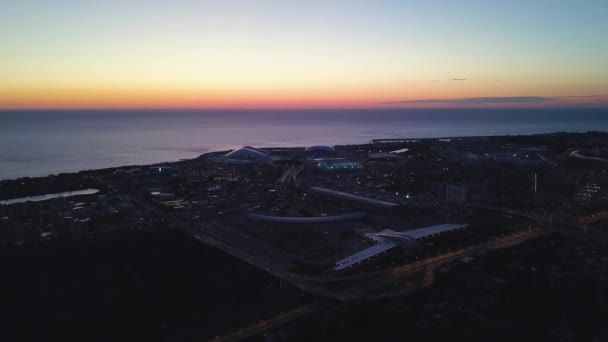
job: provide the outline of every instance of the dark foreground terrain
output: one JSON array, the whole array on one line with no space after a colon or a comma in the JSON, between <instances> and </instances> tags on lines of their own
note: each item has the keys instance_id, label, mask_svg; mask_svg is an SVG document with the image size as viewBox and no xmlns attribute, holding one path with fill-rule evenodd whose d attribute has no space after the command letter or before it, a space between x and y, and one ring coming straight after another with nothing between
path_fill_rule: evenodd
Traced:
<instances>
[{"instance_id":1,"label":"dark foreground terrain","mask_svg":"<svg viewBox=\"0 0 608 342\"><path fill-rule=\"evenodd\" d=\"M174 341L205 340L225 331L229 331L241 325L246 325L309 301L308 297L294 289L280 290L278 281L261 271L211 248L204 247L190 238L173 231L165 231L117 240L113 240L11 255L4 254L0 259L1 280L0 285L0 310L3 341Z\"/></svg>"},{"instance_id":2,"label":"dark foreground terrain","mask_svg":"<svg viewBox=\"0 0 608 342\"><path fill-rule=\"evenodd\" d=\"M274 333L273 337L304 341L362 340L397 341L608 341L608 255L604 232L596 232L582 242L572 236L556 235L535 239L512 249L491 252L479 258L470 259L445 266L437 273L435 285L404 297L379 301L343 304L316 316L312 316L296 325Z\"/></svg>"},{"instance_id":3,"label":"dark foreground terrain","mask_svg":"<svg viewBox=\"0 0 608 342\"><path fill-rule=\"evenodd\" d=\"M121 239L14 254L4 254L0 260L2 279L0 286L3 335L5 341L61 340L66 341L203 341L259 324L258 322L317 300L292 288L280 290L278 281L265 273L213 249L208 248L177 232L163 231ZM512 249L498 251L447 265L438 269L435 285L403 297L380 301L341 303L328 302L327 308L250 338L255 341L270 340L371 340L394 341L408 339L428 340L511 341L515 339L545 341L608 341L608 256L602 231L581 241L571 236L557 234L536 239Z\"/></svg>"}]
</instances>

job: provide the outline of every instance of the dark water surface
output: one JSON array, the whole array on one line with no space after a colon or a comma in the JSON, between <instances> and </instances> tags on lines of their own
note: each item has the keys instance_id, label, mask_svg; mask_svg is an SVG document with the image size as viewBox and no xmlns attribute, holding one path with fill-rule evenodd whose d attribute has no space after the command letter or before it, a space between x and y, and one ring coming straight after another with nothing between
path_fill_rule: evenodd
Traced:
<instances>
[{"instance_id":1,"label":"dark water surface","mask_svg":"<svg viewBox=\"0 0 608 342\"><path fill-rule=\"evenodd\" d=\"M0 180L27 176L44 176L49 174L125 165L156 163L195 157L208 151L229 149L245 145L261 147L282 146L330 145L368 142L372 139L402 137L412 138L429 137L544 133L560 131L579 132L591 130L608 131L608 109L347 109L339 110L101 110L75 111L0 111Z\"/></svg>"},{"instance_id":2,"label":"dark water surface","mask_svg":"<svg viewBox=\"0 0 608 342\"><path fill-rule=\"evenodd\" d=\"M74 196L95 194L100 191L97 189L85 189L81 190L69 191L57 193L52 193L41 195L33 196L29 196L4 200L0 200L0 205L9 205L19 203L33 202L44 201L51 199L58 198L65 198Z\"/></svg>"}]
</instances>

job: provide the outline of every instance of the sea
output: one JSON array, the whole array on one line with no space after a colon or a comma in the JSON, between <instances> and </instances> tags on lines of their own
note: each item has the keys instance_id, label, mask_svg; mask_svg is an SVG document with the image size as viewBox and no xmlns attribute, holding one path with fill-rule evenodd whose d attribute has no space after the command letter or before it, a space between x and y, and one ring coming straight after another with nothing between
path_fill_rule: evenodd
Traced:
<instances>
[{"instance_id":1,"label":"sea","mask_svg":"<svg viewBox=\"0 0 608 342\"><path fill-rule=\"evenodd\" d=\"M367 143L373 139L503 135L564 132L608 131L608 108L560 109L358 109L254 110L6 110L0 112L0 180L24 177L32 177L91 169L167 162L196 157L207 152L233 149L246 145L257 147L284 147Z\"/></svg>"}]
</instances>

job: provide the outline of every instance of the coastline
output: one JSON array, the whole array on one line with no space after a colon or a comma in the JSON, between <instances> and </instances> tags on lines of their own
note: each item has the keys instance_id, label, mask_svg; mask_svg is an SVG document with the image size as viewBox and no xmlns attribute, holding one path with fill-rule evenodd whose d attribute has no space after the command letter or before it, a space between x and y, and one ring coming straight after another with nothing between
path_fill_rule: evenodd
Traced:
<instances>
[{"instance_id":1,"label":"coastline","mask_svg":"<svg viewBox=\"0 0 608 342\"><path fill-rule=\"evenodd\" d=\"M138 168L167 167L177 166L183 163L188 163L198 160L202 160L211 156L226 154L232 150L207 151L194 158L183 158L177 161L159 162L144 164L134 164L76 171L35 177L23 177L0 180L0 200L4 201L22 197L37 196L53 193L76 191L92 188L100 188L93 180L96 173L107 173L122 170ZM359 148L370 145L388 143L404 143L408 141L440 141L448 139L473 141L482 141L490 139L513 138L527 139L544 138L557 136L570 137L581 137L599 135L608 135L608 131L588 131L584 132L556 132L536 134L463 136L415 138L388 138L372 139L367 143L335 145L336 149L346 150ZM303 150L306 146L293 147L275 146L273 147L260 147L261 150L274 151ZM31 188L48 182L52 183L61 183L61 187L50 186L50 189L43 187L44 190L36 191ZM84 180L91 180L91 183L86 183L73 184Z\"/></svg>"},{"instance_id":2,"label":"coastline","mask_svg":"<svg viewBox=\"0 0 608 342\"><path fill-rule=\"evenodd\" d=\"M608 109L563 109L436 109L414 110L397 109L337 110L256 110L222 111L200 110L182 111L178 110L138 111L121 110L97 111L44 111L0 112L0 179L11 179L40 177L56 174L108 168L178 162L182 159L194 159L203 153L238 148L246 145L264 148L271 147L291 147L313 145L339 145L362 144L375 139L408 138L414 139L459 136L522 135L564 131L581 132L592 130L608 131Z\"/></svg>"}]
</instances>

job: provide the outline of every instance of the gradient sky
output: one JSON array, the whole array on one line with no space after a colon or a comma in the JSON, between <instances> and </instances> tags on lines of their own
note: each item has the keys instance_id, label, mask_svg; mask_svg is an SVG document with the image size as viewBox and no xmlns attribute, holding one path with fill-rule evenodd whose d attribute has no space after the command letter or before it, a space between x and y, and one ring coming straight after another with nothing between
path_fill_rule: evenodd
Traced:
<instances>
[{"instance_id":1,"label":"gradient sky","mask_svg":"<svg viewBox=\"0 0 608 342\"><path fill-rule=\"evenodd\" d=\"M106 0L102 1L32 0L0 0L0 108L141 108L162 107L233 108L274 107L402 107L608 106L608 0L397 1L266 0L246 1L215 0L163 1Z\"/></svg>"}]
</instances>

